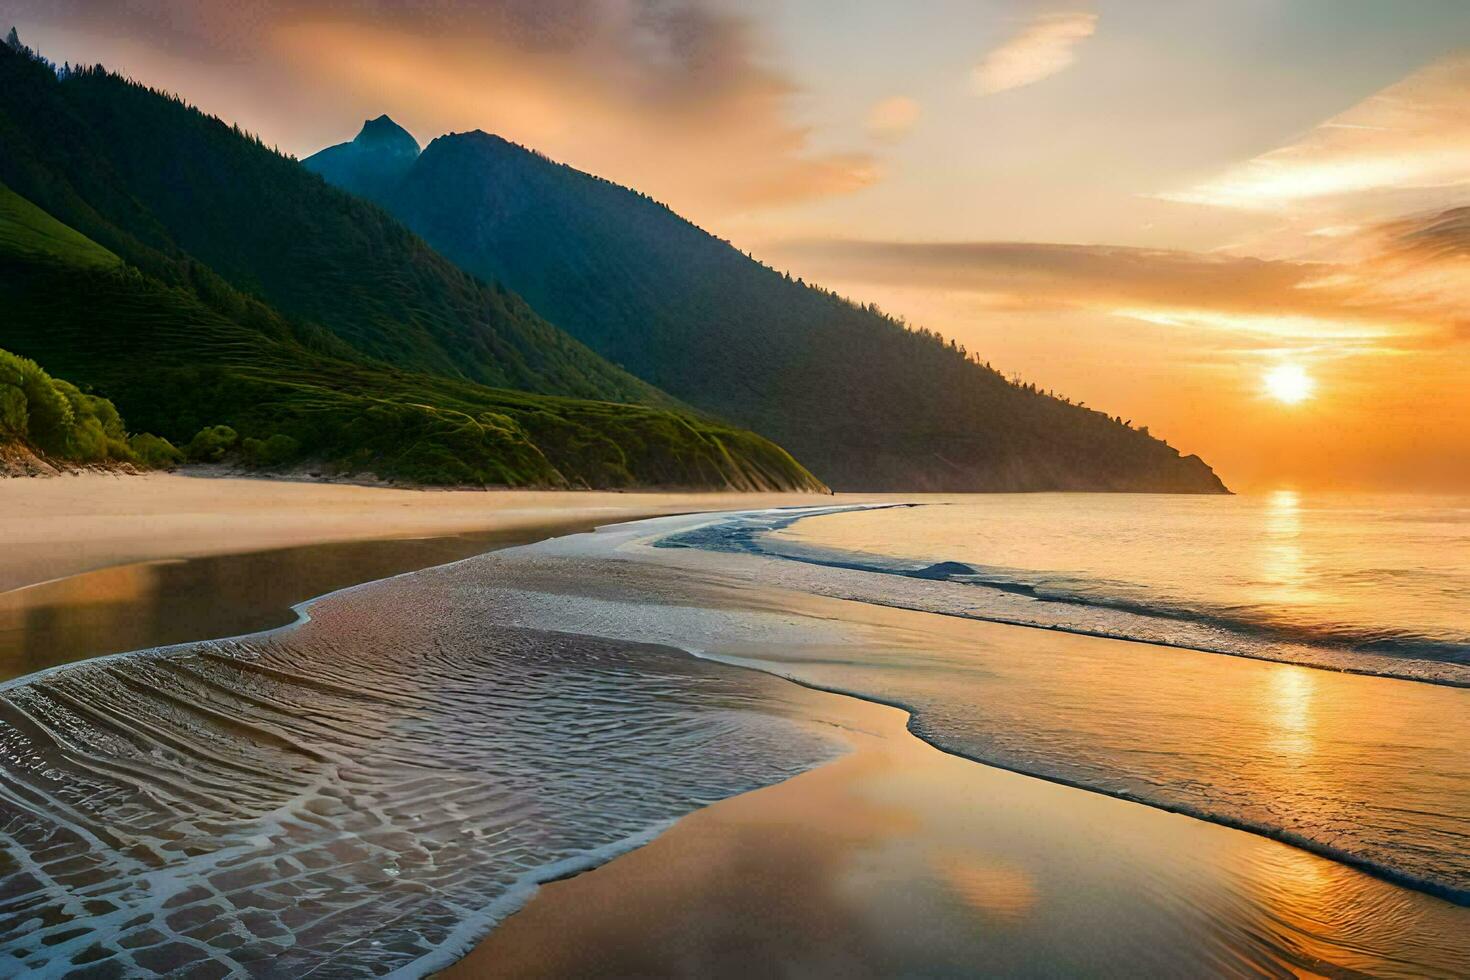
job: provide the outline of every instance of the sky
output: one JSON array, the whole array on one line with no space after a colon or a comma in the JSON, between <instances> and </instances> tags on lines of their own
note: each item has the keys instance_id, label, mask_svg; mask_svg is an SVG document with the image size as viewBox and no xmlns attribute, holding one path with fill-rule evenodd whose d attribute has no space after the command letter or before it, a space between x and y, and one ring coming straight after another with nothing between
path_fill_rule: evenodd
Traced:
<instances>
[{"instance_id":1,"label":"sky","mask_svg":"<svg viewBox=\"0 0 1470 980\"><path fill-rule=\"evenodd\" d=\"M762 260L955 338L1002 370L1136 422L1211 463L1231 487L1470 490L1470 80L1470 4L1460 0L1068 0L922 0L902 5L883 0L262 0L249 4L203 0L0 0L24 40L57 61L96 62L171 91L300 157L353 136L363 120L387 112L424 142L446 132L483 128L652 195Z\"/></svg>"}]
</instances>

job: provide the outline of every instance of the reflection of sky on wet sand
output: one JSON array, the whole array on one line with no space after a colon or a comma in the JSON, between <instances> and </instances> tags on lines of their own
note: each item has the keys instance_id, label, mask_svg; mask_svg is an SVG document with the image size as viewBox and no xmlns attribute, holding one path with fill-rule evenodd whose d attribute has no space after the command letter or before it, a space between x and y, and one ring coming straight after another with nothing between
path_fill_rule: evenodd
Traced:
<instances>
[{"instance_id":1,"label":"reflection of sky on wet sand","mask_svg":"<svg viewBox=\"0 0 1470 980\"><path fill-rule=\"evenodd\" d=\"M592 521L557 521L545 527L428 537L330 543L241 554L126 564L0 593L0 681L93 656L207 638L237 635L292 622L292 605L339 588L467 557L487 550L589 527Z\"/></svg>"},{"instance_id":2,"label":"reflection of sky on wet sand","mask_svg":"<svg viewBox=\"0 0 1470 980\"><path fill-rule=\"evenodd\" d=\"M1452 689L993 624L764 588L731 588L747 574L774 579L768 560L660 548L648 562L599 562L568 543L553 558L517 567L517 589L555 593L527 609L554 628L684 646L837 690L853 691L914 708L913 731L956 752L1116 793L1159 796L1162 805L1210 808L1216 819L1277 828L1277 832L1395 860L1430 854L1439 873L1460 873L1444 861L1458 835L1466 769L1454 711L1463 693ZM1284 963L1320 973L1323 963L1392 974L1400 956L1418 973L1454 975L1470 968L1470 911L1264 837L970 762L909 739L888 765L864 775L824 812L840 814L845 828L868 812L883 813L883 832L825 841L818 816L809 847L846 852L835 900L862 919L865 942L880 942L895 963L1033 973L1042 954L1050 971L1083 972L1112 963L1214 975ZM582 583L574 600L557 584L574 575ZM800 585L805 567L775 580ZM1425 758L1437 759L1439 774L1425 772Z\"/></svg>"},{"instance_id":3,"label":"reflection of sky on wet sand","mask_svg":"<svg viewBox=\"0 0 1470 980\"><path fill-rule=\"evenodd\" d=\"M502 925L452 977L572 975L1133 975L1224 976L1340 973L1455 975L1470 963L1458 931L1470 913L1273 841L974 763L941 753L905 733L902 711L809 692L810 711L857 742L853 754L793 779L692 814L645 848L588 874L549 886L526 910Z\"/></svg>"},{"instance_id":4,"label":"reflection of sky on wet sand","mask_svg":"<svg viewBox=\"0 0 1470 980\"><path fill-rule=\"evenodd\" d=\"M952 855L948 861L943 855L936 855L936 868L958 897L969 907L988 919L1001 923L1010 923L1024 920L1037 903L1037 891L1031 875L1023 869L1001 865L983 863L962 855Z\"/></svg>"},{"instance_id":5,"label":"reflection of sky on wet sand","mask_svg":"<svg viewBox=\"0 0 1470 980\"><path fill-rule=\"evenodd\" d=\"M1172 814L985 767L922 747L895 754L888 766L853 783L851 809L861 813L863 804L906 809L915 816L910 828L850 856L843 894L904 937L902 957L948 957L996 972L1097 972L1166 970L1174 975L1355 970L1377 975L1452 975L1470 965L1470 954L1461 935L1470 911L1383 883L1344 866L1283 844Z\"/></svg>"}]
</instances>

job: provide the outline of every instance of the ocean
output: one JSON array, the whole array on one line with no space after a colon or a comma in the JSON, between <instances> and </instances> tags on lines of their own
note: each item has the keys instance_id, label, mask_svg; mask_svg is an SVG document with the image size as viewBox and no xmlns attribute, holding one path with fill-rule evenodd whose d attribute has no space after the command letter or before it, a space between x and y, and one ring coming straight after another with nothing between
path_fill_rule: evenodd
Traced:
<instances>
[{"instance_id":1,"label":"ocean","mask_svg":"<svg viewBox=\"0 0 1470 980\"><path fill-rule=\"evenodd\" d=\"M937 498L662 518L544 541L350 588L308 604L310 621L261 633L59 664L0 684L0 971L61 974L102 962L131 976L206 969L251 976L421 976L444 966L529 899L537 884L586 869L649 841L687 812L800 775L844 752L837 727L818 716L813 687L907 708L909 731L948 754L1092 792L1084 793L983 768L868 792L928 796L916 812L945 815L946 828L882 817L898 851L876 851L817 890L852 902L863 862L880 861L865 916L893 896L927 896L911 915L956 924L905 957L936 966L979 962L1002 936L1029 971L1086 972L1458 976L1470 968L1470 703L1462 621L1466 504L1444 499L1040 495ZM996 891L1026 899L993 924Z\"/></svg>"},{"instance_id":2,"label":"ocean","mask_svg":"<svg viewBox=\"0 0 1470 980\"><path fill-rule=\"evenodd\" d=\"M1043 640L1018 649L1002 633L975 631L969 639L922 627L903 639L765 664L796 680L909 708L915 733L954 754L1271 836L1465 905L1470 902L1470 609L1470 498L1330 495L1283 492L1255 497L1054 494L952 496L894 505L768 511L723 519L662 538L657 545L758 558L768 582L816 594L990 624L1024 625Z\"/></svg>"},{"instance_id":3,"label":"ocean","mask_svg":"<svg viewBox=\"0 0 1470 980\"><path fill-rule=\"evenodd\" d=\"M1361 655L1382 656L1381 673L1398 673L1404 660L1470 665L1470 498L1281 492L1235 497L1072 494L992 495L952 498L911 508L885 508L803 518L762 539L765 553L963 583L985 593L1031 598L1029 618L1040 624L1154 642L1271 656L1301 644L1347 655L1341 663L1359 666ZM1004 606L997 604L995 618L1005 619ZM1124 613L1152 620L1147 625Z\"/></svg>"}]
</instances>

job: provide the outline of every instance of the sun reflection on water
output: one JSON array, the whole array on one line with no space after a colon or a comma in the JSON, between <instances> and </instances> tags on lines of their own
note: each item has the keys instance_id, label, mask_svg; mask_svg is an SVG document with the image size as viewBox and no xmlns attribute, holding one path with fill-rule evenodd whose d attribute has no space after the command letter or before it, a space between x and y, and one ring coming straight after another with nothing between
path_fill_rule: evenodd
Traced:
<instances>
[{"instance_id":1,"label":"sun reflection on water","mask_svg":"<svg viewBox=\"0 0 1470 980\"><path fill-rule=\"evenodd\" d=\"M1273 672L1269 702L1273 715L1275 731L1274 746L1283 753L1298 756L1311 755L1315 747L1316 731L1314 706L1317 687L1315 675L1308 668L1284 667Z\"/></svg>"},{"instance_id":2,"label":"sun reflection on water","mask_svg":"<svg viewBox=\"0 0 1470 980\"><path fill-rule=\"evenodd\" d=\"M1302 525L1300 496L1296 491L1284 489L1273 492L1268 498L1262 542L1260 582L1266 592L1261 598L1268 602L1302 603L1307 599L1307 575L1301 541Z\"/></svg>"}]
</instances>

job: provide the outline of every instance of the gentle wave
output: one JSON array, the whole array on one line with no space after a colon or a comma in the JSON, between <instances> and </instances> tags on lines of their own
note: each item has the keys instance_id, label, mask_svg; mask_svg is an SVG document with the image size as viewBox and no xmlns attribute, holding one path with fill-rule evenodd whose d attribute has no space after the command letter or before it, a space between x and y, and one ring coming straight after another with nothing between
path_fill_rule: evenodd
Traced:
<instances>
[{"instance_id":1,"label":"gentle wave","mask_svg":"<svg viewBox=\"0 0 1470 980\"><path fill-rule=\"evenodd\" d=\"M89 966L123 973L261 977L419 975L449 964L469 943L525 901L536 883L583 869L645 841L674 819L709 802L779 781L834 756L835 743L796 717L782 681L653 647L493 625L509 614L482 591L495 569L473 561L340 593L312 608L312 622L267 634L71 664L6 686L0 698L0 974L58 975Z\"/></svg>"},{"instance_id":2,"label":"gentle wave","mask_svg":"<svg viewBox=\"0 0 1470 980\"><path fill-rule=\"evenodd\" d=\"M978 603L960 612L950 608L928 609L1014 625L1043 627L1091 635L1456 686L1470 686L1470 642L1442 634L1280 622L1265 607L1220 607L1127 596L1128 584L947 560L914 561L869 553L836 551L783 540L775 534L804 519L858 508L835 507L746 515L737 520L698 527L660 540L657 546L747 553L819 566L967 586Z\"/></svg>"},{"instance_id":3,"label":"gentle wave","mask_svg":"<svg viewBox=\"0 0 1470 980\"><path fill-rule=\"evenodd\" d=\"M1469 828L1470 770L1464 750L1463 691L1470 681L1461 664L1411 661L1300 644L1266 644L1214 627L1042 599L953 580L955 566L909 565L910 574L871 568L861 559L771 549L771 531L811 515L840 509L739 514L664 536L653 547L748 554L757 565L746 573L781 587L878 606L1199 650L1392 678L1312 679L1307 671L1235 667L1225 658L1181 656L1175 669L1146 647L1097 647L1057 644L1038 649L985 641L948 643L938 627L921 641L818 661L780 660L772 668L815 686L899 706L913 713L911 731L952 754L1272 837L1462 905L1470 905L1470 859L1462 845ZM1398 677L1436 682L1400 685Z\"/></svg>"}]
</instances>

